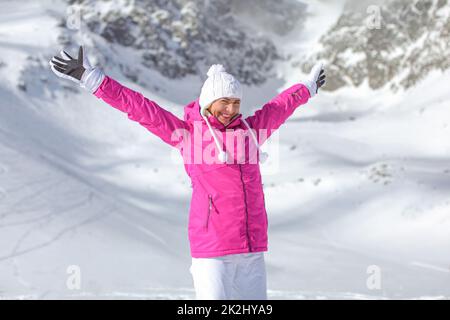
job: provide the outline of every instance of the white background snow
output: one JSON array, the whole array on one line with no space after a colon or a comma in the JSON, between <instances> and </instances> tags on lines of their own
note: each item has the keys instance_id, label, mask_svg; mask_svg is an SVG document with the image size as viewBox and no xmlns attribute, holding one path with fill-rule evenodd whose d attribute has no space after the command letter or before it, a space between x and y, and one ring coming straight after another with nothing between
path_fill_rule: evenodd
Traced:
<instances>
[{"instance_id":1,"label":"white background snow","mask_svg":"<svg viewBox=\"0 0 450 320\"><path fill-rule=\"evenodd\" d=\"M0 299L33 298L183 299L195 297L189 271L190 259L187 229L190 183L182 165L172 162L172 149L136 123L67 80L57 79L45 65L44 73L31 73L30 65L46 62L61 49L56 40L57 17L66 11L62 1L2 1L0 15L0 197ZM300 107L279 132L279 153L270 156L278 160L277 172L263 175L269 220L269 251L266 255L269 299L336 299L450 298L450 72L435 72L411 90L394 93L387 90L372 91L365 86L340 90L332 93L322 92L306 105ZM301 59L338 17L344 4L308 0L310 15L304 27L274 41L285 52ZM115 70L104 71L181 117L184 105L198 97L201 84L198 78L170 81L144 68L149 89L156 84L167 91L155 92L132 83ZM278 64L279 79L270 79L263 87L245 87L244 113L249 113L285 88L306 77L284 61ZM67 287L68 266L78 266L81 273L81 288L75 291ZM369 266L377 266L381 273L381 288L373 290L368 288ZM23 78L32 80L25 91L18 88ZM123 59L133 59L124 48Z\"/></svg>"}]
</instances>

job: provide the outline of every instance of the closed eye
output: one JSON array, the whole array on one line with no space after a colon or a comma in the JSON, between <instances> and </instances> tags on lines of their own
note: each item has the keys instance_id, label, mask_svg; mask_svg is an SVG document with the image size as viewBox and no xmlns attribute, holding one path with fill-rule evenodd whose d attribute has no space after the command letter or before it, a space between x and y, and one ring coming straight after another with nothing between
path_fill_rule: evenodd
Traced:
<instances>
[{"instance_id":1,"label":"closed eye","mask_svg":"<svg viewBox=\"0 0 450 320\"><path fill-rule=\"evenodd\" d=\"M221 99L221 102L224 103L230 103L230 102L234 104L240 104L240 101L238 100L233 100Z\"/></svg>"}]
</instances>

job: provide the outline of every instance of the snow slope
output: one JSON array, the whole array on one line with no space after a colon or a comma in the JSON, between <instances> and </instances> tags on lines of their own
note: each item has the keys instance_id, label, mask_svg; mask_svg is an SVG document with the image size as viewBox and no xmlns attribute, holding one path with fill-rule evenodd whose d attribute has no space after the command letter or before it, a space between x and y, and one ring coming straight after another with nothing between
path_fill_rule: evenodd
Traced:
<instances>
[{"instance_id":1,"label":"snow slope","mask_svg":"<svg viewBox=\"0 0 450 320\"><path fill-rule=\"evenodd\" d=\"M60 1L45 0L39 3L4 1L0 19L0 98L0 298L167 299L193 298L194 294L189 271L190 260L187 233L187 216L191 185L182 166L174 163L172 149L124 115L68 82L55 78L45 64L58 49L56 27L67 7ZM279 153L270 156L279 160L277 170L263 176L269 217L269 250L267 258L269 298L315 299L450 298L450 187L449 94L446 84L450 79L449 72L433 74L414 88L394 94L386 90L372 91L366 86L321 94L299 109L279 131ZM127 81L117 68L110 68L108 73L181 117L183 104L195 99L202 81L197 77L170 81L147 69L140 69L145 86ZM296 60L301 59L339 15L342 5L313 1L307 8L311 15L301 30L273 40ZM247 113L302 77L289 63L277 63L280 78L268 80L262 87L245 87ZM132 64L134 54L125 48L111 47L96 37L80 34L81 41L94 41L97 48L116 57L127 57L125 63ZM68 267L74 265L81 269L81 289L72 291L67 287ZM368 267L374 265L381 269L381 290L368 290Z\"/></svg>"}]
</instances>

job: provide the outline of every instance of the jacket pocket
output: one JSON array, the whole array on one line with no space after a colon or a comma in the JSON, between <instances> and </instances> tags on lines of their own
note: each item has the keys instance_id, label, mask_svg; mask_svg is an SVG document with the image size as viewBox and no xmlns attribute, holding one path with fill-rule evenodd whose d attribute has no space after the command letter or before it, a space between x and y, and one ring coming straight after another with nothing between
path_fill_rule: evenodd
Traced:
<instances>
[{"instance_id":1,"label":"jacket pocket","mask_svg":"<svg viewBox=\"0 0 450 320\"><path fill-rule=\"evenodd\" d=\"M208 203L206 219L205 225L205 229L208 230L208 226L210 221L212 211L213 213L214 211L217 215L219 213L217 210L213 201L213 198L211 194L208 194Z\"/></svg>"},{"instance_id":2,"label":"jacket pocket","mask_svg":"<svg viewBox=\"0 0 450 320\"><path fill-rule=\"evenodd\" d=\"M218 211L216 206L213 200L213 196L211 195L209 195L209 211L212 212L216 212L214 213L219 214L219 211Z\"/></svg>"},{"instance_id":3,"label":"jacket pocket","mask_svg":"<svg viewBox=\"0 0 450 320\"><path fill-rule=\"evenodd\" d=\"M206 219L205 225L205 229L208 230L208 227L210 216L211 211L212 207L212 197L209 193L208 195L208 203Z\"/></svg>"}]
</instances>

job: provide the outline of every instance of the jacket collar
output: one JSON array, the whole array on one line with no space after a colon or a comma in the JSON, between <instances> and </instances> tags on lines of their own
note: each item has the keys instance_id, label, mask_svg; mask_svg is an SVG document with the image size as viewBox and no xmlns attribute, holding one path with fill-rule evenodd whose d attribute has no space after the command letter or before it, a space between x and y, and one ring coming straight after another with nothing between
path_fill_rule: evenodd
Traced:
<instances>
[{"instance_id":1,"label":"jacket collar","mask_svg":"<svg viewBox=\"0 0 450 320\"><path fill-rule=\"evenodd\" d=\"M239 125L241 121L242 115L243 114L238 114L234 116L230 122L226 125L225 125L219 121L216 117L211 114L209 114L208 117L208 119L211 125L212 126L220 130L223 130L233 128Z\"/></svg>"}]
</instances>

